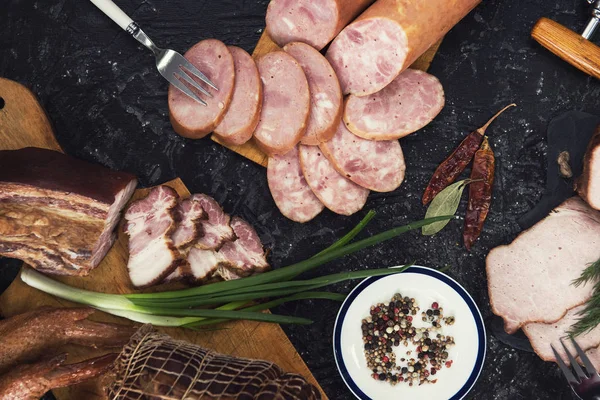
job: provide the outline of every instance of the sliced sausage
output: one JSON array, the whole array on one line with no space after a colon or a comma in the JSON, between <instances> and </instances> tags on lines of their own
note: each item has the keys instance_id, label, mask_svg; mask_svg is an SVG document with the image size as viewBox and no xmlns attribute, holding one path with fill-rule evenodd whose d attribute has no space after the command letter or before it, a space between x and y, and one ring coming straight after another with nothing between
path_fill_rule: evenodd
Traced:
<instances>
[{"instance_id":1,"label":"sliced sausage","mask_svg":"<svg viewBox=\"0 0 600 400\"><path fill-rule=\"evenodd\" d=\"M310 96L308 83L305 75L299 63L290 55L282 51L276 51L267 54L258 59L257 64L263 87L263 104L259 122L254 133L254 137L257 144L267 155L284 154L293 149L300 140L306 129L310 107Z\"/></svg>"},{"instance_id":2,"label":"sliced sausage","mask_svg":"<svg viewBox=\"0 0 600 400\"><path fill-rule=\"evenodd\" d=\"M214 133L224 143L230 145L240 145L250 140L259 120L262 103L262 85L255 62L249 54L244 50L235 46L227 46L233 57L235 69L235 84L232 99L224 118L219 125L215 128Z\"/></svg>"},{"instance_id":3,"label":"sliced sausage","mask_svg":"<svg viewBox=\"0 0 600 400\"><path fill-rule=\"evenodd\" d=\"M445 103L443 87L437 78L420 70L407 69L381 91L368 96L359 97L351 95L347 98L344 113L344 120L348 129L356 135L371 140L384 140L397 139L408 135L424 127L434 119L442 109Z\"/></svg>"},{"instance_id":4,"label":"sliced sausage","mask_svg":"<svg viewBox=\"0 0 600 400\"><path fill-rule=\"evenodd\" d=\"M309 85L310 95L310 114L306 130L300 142L309 145L317 145L321 142L329 140L333 135L341 118L343 104L341 91L337 77L327 59L319 52L309 45L297 42L285 45L284 50L295 58L303 69Z\"/></svg>"},{"instance_id":5,"label":"sliced sausage","mask_svg":"<svg viewBox=\"0 0 600 400\"><path fill-rule=\"evenodd\" d=\"M326 207L337 214L346 215L351 215L362 209L366 202L369 192L370 191L354 183L340 174L317 146L310 146L300 145L299 148L301 166L306 180L313 192Z\"/></svg>"},{"instance_id":6,"label":"sliced sausage","mask_svg":"<svg viewBox=\"0 0 600 400\"><path fill-rule=\"evenodd\" d=\"M430 47L439 40L457 23L475 7L482 0L431 0L425 1L403 0L378 0L339 34L328 49L327 56L338 76L344 94L352 94L363 96L378 92L390 83Z\"/></svg>"},{"instance_id":7,"label":"sliced sausage","mask_svg":"<svg viewBox=\"0 0 600 400\"><path fill-rule=\"evenodd\" d=\"M300 42L307 43L320 51L326 45L352 20L371 4L375 0L271 0L267 9L266 20L266 28L269 35L280 47L292 42Z\"/></svg>"},{"instance_id":8,"label":"sliced sausage","mask_svg":"<svg viewBox=\"0 0 600 400\"><path fill-rule=\"evenodd\" d=\"M211 94L212 98L207 97L189 86L198 96L206 101L207 106L202 105L182 92L171 84L169 88L168 97L170 119L175 131L182 136L194 139L202 138L214 130L222 120L232 99L235 73L233 57L225 44L215 39L209 39L199 42L185 53L185 58L202 72L218 87L218 91L210 89L206 85L199 81Z\"/></svg>"},{"instance_id":9,"label":"sliced sausage","mask_svg":"<svg viewBox=\"0 0 600 400\"><path fill-rule=\"evenodd\" d=\"M286 154L270 157L268 163L267 172L268 184L275 203L283 215L292 220L298 222L306 222L312 219L322 211L324 207L309 187L302 172L300 164L298 149L295 147Z\"/></svg>"},{"instance_id":10,"label":"sliced sausage","mask_svg":"<svg viewBox=\"0 0 600 400\"><path fill-rule=\"evenodd\" d=\"M341 122L333 138L329 141L320 144L320 148L329 159L338 172L362 187L379 192L389 192L398 188L404 179L405 169L405 164L402 150L397 140L379 141L371 141L356 136L346 129L345 124Z\"/></svg>"}]
</instances>

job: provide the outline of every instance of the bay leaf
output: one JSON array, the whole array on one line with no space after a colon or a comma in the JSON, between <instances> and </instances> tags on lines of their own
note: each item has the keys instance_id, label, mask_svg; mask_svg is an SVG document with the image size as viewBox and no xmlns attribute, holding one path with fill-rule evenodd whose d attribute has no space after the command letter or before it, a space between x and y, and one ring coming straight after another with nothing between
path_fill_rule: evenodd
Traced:
<instances>
[{"instance_id":1,"label":"bay leaf","mask_svg":"<svg viewBox=\"0 0 600 400\"><path fill-rule=\"evenodd\" d=\"M466 186L470 181L468 178L457 182L447 187L435 196L426 212L425 218L450 215L454 215L456 212L460 203L461 197ZM445 220L432 223L423 227L422 230L422 234L427 236L436 234L444 228L448 224L450 220Z\"/></svg>"}]
</instances>

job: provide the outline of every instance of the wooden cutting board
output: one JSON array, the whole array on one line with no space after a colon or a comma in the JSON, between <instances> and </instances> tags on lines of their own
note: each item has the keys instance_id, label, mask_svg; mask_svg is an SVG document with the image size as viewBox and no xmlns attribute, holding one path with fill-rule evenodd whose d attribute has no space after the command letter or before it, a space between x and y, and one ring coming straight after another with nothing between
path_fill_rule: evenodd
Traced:
<instances>
[{"instance_id":1,"label":"wooden cutting board","mask_svg":"<svg viewBox=\"0 0 600 400\"><path fill-rule=\"evenodd\" d=\"M312 374L281 328L277 325L245 321L224 324L225 329L200 333L179 328L162 328L158 329L175 338L185 340L230 355L274 361L286 371L300 373L321 390L323 398L327 398ZM54 136L51 125L43 109L39 104L34 94L19 84L0 77L0 149L15 149L32 146L63 151ZM131 286L126 272L127 252L127 239L120 228L118 240L102 262L87 278L65 277L56 279L73 286L108 293L130 293L135 291ZM74 303L58 299L31 288L17 278L0 297L0 313L7 317L43 306L66 307L75 306ZM59 400L105 399L97 380L88 383L54 391L55 395ZM225 146L237 153L263 166L267 166L267 156L256 147L252 141L241 146ZM69 346L65 350L69 352L69 362L75 362L106 353L105 351ZM253 54L254 58L280 48L264 33L259 41ZM441 40L413 64L413 68L424 70L428 69L440 44ZM129 321L97 311L92 320L129 324ZM165 183L175 189L182 197L189 196L189 191L179 179ZM133 199L143 197L147 190L137 190Z\"/></svg>"},{"instance_id":2,"label":"wooden cutting board","mask_svg":"<svg viewBox=\"0 0 600 400\"><path fill-rule=\"evenodd\" d=\"M279 325L245 321L241 321L224 325L223 329L203 332L199 332L178 328L159 329L175 338L185 340L230 355L273 361L287 371L301 374L320 389L314 377ZM15 149L32 146L62 151L55 138L48 118L34 95L25 87L12 81L0 78L0 105L5 104L0 111L0 149ZM118 240L99 266L88 277L62 277L56 279L79 288L108 293L130 293L135 291L131 285L125 269L128 255L126 236L120 228ZM56 298L25 285L18 276L10 287L0 297L0 313L7 317L44 306L69 307L76 304ZM89 400L105 398L97 381L54 391L58 400ZM66 348L69 354L69 363L106 353L106 351L71 346ZM98 312L91 316L93 320L126 324L130 321ZM189 196L189 191L178 178L166 184L175 188L182 197ZM137 190L133 198L143 197L147 190Z\"/></svg>"},{"instance_id":3,"label":"wooden cutting board","mask_svg":"<svg viewBox=\"0 0 600 400\"><path fill-rule=\"evenodd\" d=\"M212 140L249 159L265 167L267 166L268 156L260 150L252 140L243 145L237 146L232 146L224 144L216 137L212 135ZM272 51L281 50L271 39L265 31L261 37L252 55L255 59ZM427 71L430 66L435 55L441 44L442 40L436 43L418 59L413 64L411 68Z\"/></svg>"}]
</instances>

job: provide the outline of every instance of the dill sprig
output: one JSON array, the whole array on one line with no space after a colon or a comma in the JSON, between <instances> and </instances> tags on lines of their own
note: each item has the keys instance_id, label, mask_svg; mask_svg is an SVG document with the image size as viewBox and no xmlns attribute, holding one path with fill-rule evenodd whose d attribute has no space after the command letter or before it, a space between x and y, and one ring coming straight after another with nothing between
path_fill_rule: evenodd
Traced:
<instances>
[{"instance_id":1,"label":"dill sprig","mask_svg":"<svg viewBox=\"0 0 600 400\"><path fill-rule=\"evenodd\" d=\"M600 259L595 262L589 265L582 273L580 277L572 281L572 283L575 287L579 287L580 285L585 284L591 281L596 282L600 280Z\"/></svg>"},{"instance_id":2,"label":"dill sprig","mask_svg":"<svg viewBox=\"0 0 600 400\"><path fill-rule=\"evenodd\" d=\"M571 327L568 333L572 338L588 332L592 330L600 324L600 258L599 260L591 264L582 272L580 277L572 281L572 285L576 287L592 282L595 282L593 289L591 298L585 303L585 307L578 313L580 317Z\"/></svg>"}]
</instances>

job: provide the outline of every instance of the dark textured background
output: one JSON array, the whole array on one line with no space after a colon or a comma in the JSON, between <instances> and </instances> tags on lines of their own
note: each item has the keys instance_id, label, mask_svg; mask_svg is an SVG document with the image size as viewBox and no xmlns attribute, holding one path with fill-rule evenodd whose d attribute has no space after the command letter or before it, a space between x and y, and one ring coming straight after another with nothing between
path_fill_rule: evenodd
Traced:
<instances>
[{"instance_id":1,"label":"dark textured background","mask_svg":"<svg viewBox=\"0 0 600 400\"><path fill-rule=\"evenodd\" d=\"M346 218L326 212L304 226L284 219L275 207L268 191L264 169L207 140L186 140L174 134L168 119L166 82L157 74L151 55L86 0L0 0L0 75L27 84L37 93L54 124L59 142L71 155L137 174L144 185L158 184L179 175L192 192L206 192L221 202L227 212L240 215L253 223L267 247L272 248L272 264L280 267L313 254L352 227L365 212ZM415 260L420 264L435 267L451 265L450 273L475 297L489 328L492 320L487 293L483 259L491 247L511 241L518 231L517 219L536 204L544 188L547 147L545 136L547 123L562 112L573 109L597 112L600 105L598 82L557 59L530 39L530 29L540 16L550 17L579 31L588 18L584 0L488 0L459 24L446 38L429 71L441 79L446 91L447 105L438 118L425 129L401 141L408 166L406 181L395 193L371 195L365 209L376 209L379 217L366 229L368 234L423 217L425 210L419 198L434 168L467 133L484 123L498 108L515 101L520 107L508 112L488 131L498 160L493 207L484 233L470 255L460 245L462 224L454 222L438 236L428 239L414 233L324 267L322 272L381 267ZM119 5L134 18L157 43L183 51L202 38L215 37L251 51L263 31L267 0L236 0L218 1L196 0L118 0ZM469 399L572 399L571 393L554 364L544 363L533 354L509 348L488 333L488 355L484 371ZM283 307L277 311L315 319L314 326L284 328L331 399L351 398L338 374L332 356L331 335L338 304L301 302ZM0 270L1 291L15 275L17 262L2 260ZM337 286L339 291L350 290L352 284Z\"/></svg>"}]
</instances>

